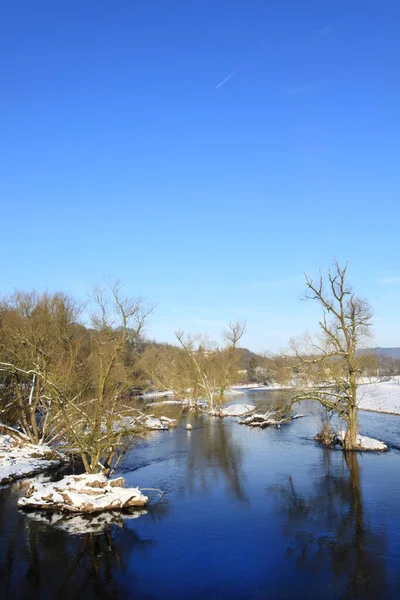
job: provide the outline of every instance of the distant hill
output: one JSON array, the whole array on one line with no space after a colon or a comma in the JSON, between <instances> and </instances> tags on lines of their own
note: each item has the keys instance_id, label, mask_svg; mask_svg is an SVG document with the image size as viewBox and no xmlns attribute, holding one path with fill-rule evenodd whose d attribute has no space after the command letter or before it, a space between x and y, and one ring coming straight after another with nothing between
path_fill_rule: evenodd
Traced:
<instances>
[{"instance_id":1,"label":"distant hill","mask_svg":"<svg viewBox=\"0 0 400 600\"><path fill-rule=\"evenodd\" d=\"M385 356L396 359L400 359L400 347L389 348L379 347L375 347L377 348L372 348L368 349L368 352L375 353L378 355Z\"/></svg>"},{"instance_id":2,"label":"distant hill","mask_svg":"<svg viewBox=\"0 0 400 600\"><path fill-rule=\"evenodd\" d=\"M382 347L375 347L361 350L359 352L366 353L374 353L382 356L384 355L396 359L400 359L400 347L394 347L390 348ZM265 357L259 354L255 353L251 351L246 348L239 348L241 355L242 360L247 364L251 357L253 357L261 363L265 363L266 361Z\"/></svg>"},{"instance_id":3,"label":"distant hill","mask_svg":"<svg viewBox=\"0 0 400 600\"><path fill-rule=\"evenodd\" d=\"M265 358L261 355L255 353L246 348L238 348L241 363L240 368L247 370L249 367L250 360L253 358L257 366L263 366L267 362Z\"/></svg>"},{"instance_id":4,"label":"distant hill","mask_svg":"<svg viewBox=\"0 0 400 600\"><path fill-rule=\"evenodd\" d=\"M247 348L242 348L238 348L240 359L242 369L248 369L250 360L253 359L257 366L265 366L268 362L268 358L260 354L253 352ZM387 356L394 359L400 359L400 347L387 348L385 347L376 347L359 350L360 353L374 353L381 356ZM153 341L143 341L143 345L145 346L149 344L162 347L169 344Z\"/></svg>"},{"instance_id":5,"label":"distant hill","mask_svg":"<svg viewBox=\"0 0 400 600\"><path fill-rule=\"evenodd\" d=\"M385 356L389 357L393 359L400 359L400 347L394 347L390 348L382 347L376 347L359 350L358 352L365 354L367 353L376 354L379 356ZM253 352L245 348L239 348L239 350L242 362L242 368L248 368L248 365L251 358L256 360L258 365L262 366L266 363L268 359L261 355Z\"/></svg>"}]
</instances>

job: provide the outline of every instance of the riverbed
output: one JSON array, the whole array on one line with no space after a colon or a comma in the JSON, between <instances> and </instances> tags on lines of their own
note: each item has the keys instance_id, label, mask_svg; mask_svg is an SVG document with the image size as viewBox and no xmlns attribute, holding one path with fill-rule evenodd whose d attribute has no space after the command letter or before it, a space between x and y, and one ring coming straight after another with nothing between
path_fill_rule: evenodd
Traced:
<instances>
[{"instance_id":1,"label":"riverbed","mask_svg":"<svg viewBox=\"0 0 400 600\"><path fill-rule=\"evenodd\" d=\"M166 494L160 499L156 492L148 492L152 500L149 508L129 519L101 525L96 532L85 533L83 524L66 529L34 514L25 514L17 509L16 503L26 484L18 483L0 490L0 597L39 599L149 598L216 599L226 598L311 599L398 599L400 586L400 416L360 412L360 433L384 440L390 446L387 453L345 454L339 450L322 449L312 439L318 427L317 417L311 413L278 429L254 429L239 425L234 418L212 418L182 411L178 429L155 433L132 449L119 470L129 486L161 488ZM278 397L266 392L249 393L240 397L240 402L275 403ZM190 431L184 429L189 421L194 428Z\"/></svg>"}]
</instances>

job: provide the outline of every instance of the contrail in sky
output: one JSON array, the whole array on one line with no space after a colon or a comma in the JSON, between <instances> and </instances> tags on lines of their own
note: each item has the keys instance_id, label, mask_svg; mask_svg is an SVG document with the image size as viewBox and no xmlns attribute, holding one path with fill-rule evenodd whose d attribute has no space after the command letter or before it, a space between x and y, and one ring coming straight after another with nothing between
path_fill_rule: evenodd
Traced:
<instances>
[{"instance_id":1,"label":"contrail in sky","mask_svg":"<svg viewBox=\"0 0 400 600\"><path fill-rule=\"evenodd\" d=\"M222 86L228 81L236 75L237 71L237 69L234 71L219 83L216 85L216 89L220 88Z\"/></svg>"}]
</instances>

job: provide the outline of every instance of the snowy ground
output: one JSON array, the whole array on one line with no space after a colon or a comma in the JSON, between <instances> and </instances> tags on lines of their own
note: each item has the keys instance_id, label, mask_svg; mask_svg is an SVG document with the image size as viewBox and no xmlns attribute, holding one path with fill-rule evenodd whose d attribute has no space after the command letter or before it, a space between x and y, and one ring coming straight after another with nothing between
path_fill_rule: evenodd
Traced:
<instances>
[{"instance_id":1,"label":"snowy ground","mask_svg":"<svg viewBox=\"0 0 400 600\"><path fill-rule=\"evenodd\" d=\"M380 381L363 378L359 383L358 394L358 404L360 409L387 413L400 414L400 376L396 376L387 381ZM240 386L233 386L233 389L241 393L245 393L252 390L263 391L273 391L289 389L275 384L271 384L266 386L262 386L258 384L248 384Z\"/></svg>"},{"instance_id":2,"label":"snowy ground","mask_svg":"<svg viewBox=\"0 0 400 600\"><path fill-rule=\"evenodd\" d=\"M14 439L7 435L0 434L0 485L10 483L16 480L49 470L58 466L64 462L64 457L45 445L18 444Z\"/></svg>"},{"instance_id":3,"label":"snowy ground","mask_svg":"<svg viewBox=\"0 0 400 600\"><path fill-rule=\"evenodd\" d=\"M358 387L358 404L360 409L376 411L377 412L400 414L400 376L391 378L389 381L384 381L372 383L364 383Z\"/></svg>"}]
</instances>

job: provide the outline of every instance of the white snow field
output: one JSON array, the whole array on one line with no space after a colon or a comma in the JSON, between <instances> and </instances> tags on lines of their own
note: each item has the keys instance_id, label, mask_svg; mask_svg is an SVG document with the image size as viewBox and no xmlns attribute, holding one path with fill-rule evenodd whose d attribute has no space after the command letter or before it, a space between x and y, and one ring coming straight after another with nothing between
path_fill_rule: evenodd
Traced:
<instances>
[{"instance_id":1,"label":"white snow field","mask_svg":"<svg viewBox=\"0 0 400 600\"><path fill-rule=\"evenodd\" d=\"M358 386L358 405L360 409L369 410L379 412L400 414L400 376L396 376L387 381L383 381L370 383L364 383Z\"/></svg>"}]
</instances>

